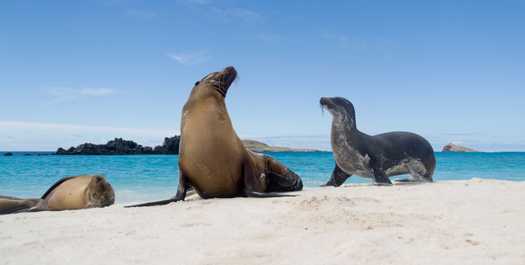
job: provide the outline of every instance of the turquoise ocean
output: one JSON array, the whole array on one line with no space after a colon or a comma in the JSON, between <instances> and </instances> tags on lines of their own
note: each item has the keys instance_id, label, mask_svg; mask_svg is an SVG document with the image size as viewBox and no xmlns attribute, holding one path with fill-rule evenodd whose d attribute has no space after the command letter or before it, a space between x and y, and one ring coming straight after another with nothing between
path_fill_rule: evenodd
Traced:
<instances>
[{"instance_id":1,"label":"turquoise ocean","mask_svg":"<svg viewBox=\"0 0 525 265\"><path fill-rule=\"evenodd\" d=\"M14 156L4 156L5 152L0 152L0 195L5 195L26 198L39 198L58 180L63 177L88 174L103 174L109 183L114 187L116 194L116 203L123 203L166 199L175 195L178 181L177 155L138 155L116 156L59 156L45 155L53 152L12 152ZM477 153L448 153L436 152L437 166L434 176L434 181L469 180L473 178L506 180L513 181L525 181L525 152ZM307 188L316 187L327 182L331 175L335 163L331 152L272 152L268 154L276 158L299 175ZM344 183L371 183L371 179L353 176ZM402 176L391 177L391 179L410 177Z\"/></svg>"}]
</instances>

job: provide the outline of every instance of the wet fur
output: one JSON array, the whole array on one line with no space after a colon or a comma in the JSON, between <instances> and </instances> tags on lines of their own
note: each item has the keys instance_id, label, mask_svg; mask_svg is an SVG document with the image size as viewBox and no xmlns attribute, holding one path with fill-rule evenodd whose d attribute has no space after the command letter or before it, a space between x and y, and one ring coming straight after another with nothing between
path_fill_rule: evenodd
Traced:
<instances>
[{"instance_id":1,"label":"wet fur","mask_svg":"<svg viewBox=\"0 0 525 265\"><path fill-rule=\"evenodd\" d=\"M407 132L396 132L386 133L374 136L370 136L357 130L355 119L355 110L351 102L343 98L321 98L320 104L332 114L331 142L336 166L329 181L324 186L339 186L351 176L356 175L372 179L375 185L393 185L388 177L404 174L410 174L414 180L401 180L405 182L433 182L432 176L436 165L434 152L428 141L419 135Z\"/></svg>"}]
</instances>

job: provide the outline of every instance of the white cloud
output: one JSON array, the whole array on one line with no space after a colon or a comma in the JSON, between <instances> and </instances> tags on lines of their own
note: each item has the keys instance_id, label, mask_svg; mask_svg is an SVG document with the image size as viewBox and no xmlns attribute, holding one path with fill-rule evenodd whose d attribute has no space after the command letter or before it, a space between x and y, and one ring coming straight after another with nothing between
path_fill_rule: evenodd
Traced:
<instances>
[{"instance_id":1,"label":"white cloud","mask_svg":"<svg viewBox=\"0 0 525 265\"><path fill-rule=\"evenodd\" d=\"M189 65L195 65L199 63L208 59L208 57L206 54L207 51L205 49L198 52L189 53L185 53L175 54L170 52L167 55L182 64Z\"/></svg>"},{"instance_id":2,"label":"white cloud","mask_svg":"<svg viewBox=\"0 0 525 265\"><path fill-rule=\"evenodd\" d=\"M107 89L101 88L99 89L88 89L78 90L79 94L86 95L101 96L108 95L116 93L114 90L110 89Z\"/></svg>"},{"instance_id":3,"label":"white cloud","mask_svg":"<svg viewBox=\"0 0 525 265\"><path fill-rule=\"evenodd\" d=\"M118 136L119 134L147 136L156 136L163 137L172 136L179 133L177 130L157 129L128 128L114 127L92 126L79 125L47 123L29 122L7 121L0 121L0 133L13 132L32 132L48 134L66 134L73 135L76 137L81 137L88 134L95 133L114 134Z\"/></svg>"},{"instance_id":4,"label":"white cloud","mask_svg":"<svg viewBox=\"0 0 525 265\"><path fill-rule=\"evenodd\" d=\"M30 122L8 121L0 121L0 151L55 151L58 147L67 148L84 143L104 144L115 138L122 138L126 140L132 140L140 144L153 147L162 144L165 137L171 137L175 135L179 135L181 131L174 129L155 129L108 127L62 124Z\"/></svg>"},{"instance_id":5,"label":"white cloud","mask_svg":"<svg viewBox=\"0 0 525 265\"><path fill-rule=\"evenodd\" d=\"M110 89L103 88L95 89L81 89L59 88L51 88L48 92L57 96L57 99L45 103L45 105L51 105L63 101L77 98L83 96L104 96L117 93L117 91Z\"/></svg>"}]
</instances>

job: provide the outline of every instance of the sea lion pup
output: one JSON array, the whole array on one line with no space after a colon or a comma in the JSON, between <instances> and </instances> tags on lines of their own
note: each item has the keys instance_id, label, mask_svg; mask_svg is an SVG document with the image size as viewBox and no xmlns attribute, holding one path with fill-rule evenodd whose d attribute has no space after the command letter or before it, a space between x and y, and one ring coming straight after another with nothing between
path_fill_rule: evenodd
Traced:
<instances>
[{"instance_id":1,"label":"sea lion pup","mask_svg":"<svg viewBox=\"0 0 525 265\"><path fill-rule=\"evenodd\" d=\"M23 209L10 213L24 212L47 211L52 211L71 210L91 208L102 207L108 206L113 204L115 199L114 190L113 188L102 175L80 175L78 176L66 177L61 179L51 186L41 198L36 205L28 209Z\"/></svg>"},{"instance_id":2,"label":"sea lion pup","mask_svg":"<svg viewBox=\"0 0 525 265\"><path fill-rule=\"evenodd\" d=\"M26 199L8 196L1 196L0 194L0 215L9 213L19 211L26 209L28 209L36 205L40 199L36 198L32 199Z\"/></svg>"},{"instance_id":3,"label":"sea lion pup","mask_svg":"<svg viewBox=\"0 0 525 265\"><path fill-rule=\"evenodd\" d=\"M388 177L403 174L410 174L414 179L398 180L405 182L421 181L432 182L432 176L436 166L436 161L434 152L428 141L417 134L406 132L393 132L370 136L359 131L356 126L354 105L346 99L340 97L328 98L323 97L320 101L321 105L330 112L332 116L331 141L332 149L336 165L329 181L324 186L341 186L352 174L367 178L372 178L375 185L393 185Z\"/></svg>"},{"instance_id":4,"label":"sea lion pup","mask_svg":"<svg viewBox=\"0 0 525 265\"><path fill-rule=\"evenodd\" d=\"M231 65L220 72L212 73L195 83L188 100L182 109L181 126L181 132L178 163L179 169L179 181L176 195L171 199L130 206L128 207L162 205L177 201L184 200L188 188L192 186L199 196L205 199L210 198L228 198L240 196L262 197L269 196L280 196L266 192L281 191L296 191L301 190L303 185L299 176L271 156L251 152L246 149L234 130L225 103L225 99L228 89L237 76L237 71Z\"/></svg>"}]
</instances>

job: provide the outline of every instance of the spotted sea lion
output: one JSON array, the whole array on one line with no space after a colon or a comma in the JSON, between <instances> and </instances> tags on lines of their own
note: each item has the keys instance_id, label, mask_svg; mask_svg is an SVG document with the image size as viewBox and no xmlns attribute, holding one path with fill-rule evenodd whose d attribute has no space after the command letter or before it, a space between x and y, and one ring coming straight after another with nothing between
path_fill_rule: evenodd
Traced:
<instances>
[{"instance_id":1,"label":"spotted sea lion","mask_svg":"<svg viewBox=\"0 0 525 265\"><path fill-rule=\"evenodd\" d=\"M67 177L61 179L51 186L47 191L34 206L28 209L23 209L17 212L52 211L72 210L101 207L105 207L113 204L115 199L114 189L106 180L103 175L81 175L77 176Z\"/></svg>"},{"instance_id":2,"label":"spotted sea lion","mask_svg":"<svg viewBox=\"0 0 525 265\"><path fill-rule=\"evenodd\" d=\"M146 206L166 204L184 199L188 188L192 186L199 196L205 199L210 198L227 198L241 196L263 197L274 191L294 191L301 190L303 185L299 176L271 156L251 152L246 149L233 128L225 103L225 98L230 86L237 76L235 68L230 66L219 72L215 72L208 75L196 82L182 111L181 124L181 132L178 163L179 169L179 179L177 193L172 199L142 204L133 206Z\"/></svg>"},{"instance_id":3,"label":"spotted sea lion","mask_svg":"<svg viewBox=\"0 0 525 265\"><path fill-rule=\"evenodd\" d=\"M436 165L435 154L429 142L424 138L416 134L407 132L392 132L371 136L359 131L356 126L354 105L346 99L340 97L328 98L322 97L320 101L321 105L331 113L332 117L331 140L332 149L336 165L330 179L324 186L341 186L352 174L367 178L372 178L374 183L378 185L393 185L388 177L403 174L409 174L414 178L399 181L420 181L433 182L432 178Z\"/></svg>"}]
</instances>

